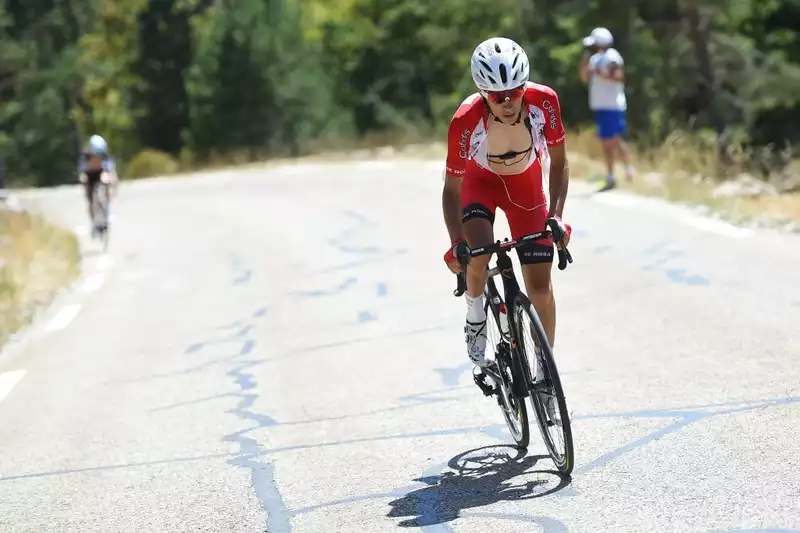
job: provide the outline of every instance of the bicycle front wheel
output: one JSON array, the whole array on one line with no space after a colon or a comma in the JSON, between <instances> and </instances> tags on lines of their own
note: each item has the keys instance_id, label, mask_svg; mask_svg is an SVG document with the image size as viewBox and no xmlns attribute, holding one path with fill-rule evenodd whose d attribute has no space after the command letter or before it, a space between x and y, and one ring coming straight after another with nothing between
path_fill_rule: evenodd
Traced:
<instances>
[{"instance_id":1,"label":"bicycle front wheel","mask_svg":"<svg viewBox=\"0 0 800 533\"><path fill-rule=\"evenodd\" d=\"M531 385L530 390L531 400L543 440L555 465L560 472L569 475L574 468L574 454L570 420L562 387L552 351L539 317L528 298L522 293L517 294L515 309L515 322L518 339L516 353Z\"/></svg>"},{"instance_id":2,"label":"bicycle front wheel","mask_svg":"<svg viewBox=\"0 0 800 533\"><path fill-rule=\"evenodd\" d=\"M488 304L493 295L487 293L486 307L487 319L487 346L493 350L496 369L500 380L497 384L497 401L502 413L508 429L518 448L525 449L529 445L530 434L527 409L524 397L516 397L513 392L515 376L512 367L509 344L503 337L499 325L495 319L494 309Z\"/></svg>"}]
</instances>

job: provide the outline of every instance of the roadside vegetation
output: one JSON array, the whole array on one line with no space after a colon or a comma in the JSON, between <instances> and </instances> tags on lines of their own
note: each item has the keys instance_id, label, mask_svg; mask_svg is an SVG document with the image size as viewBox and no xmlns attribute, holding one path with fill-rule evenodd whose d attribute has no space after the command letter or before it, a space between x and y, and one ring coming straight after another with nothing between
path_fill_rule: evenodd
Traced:
<instances>
[{"instance_id":1,"label":"roadside vegetation","mask_svg":"<svg viewBox=\"0 0 800 533\"><path fill-rule=\"evenodd\" d=\"M12 334L29 323L39 309L49 303L63 287L74 281L80 272L80 256L77 238L71 232L51 225L38 215L15 211L2 207L0 211L0 345L4 344Z\"/></svg>"}]
</instances>

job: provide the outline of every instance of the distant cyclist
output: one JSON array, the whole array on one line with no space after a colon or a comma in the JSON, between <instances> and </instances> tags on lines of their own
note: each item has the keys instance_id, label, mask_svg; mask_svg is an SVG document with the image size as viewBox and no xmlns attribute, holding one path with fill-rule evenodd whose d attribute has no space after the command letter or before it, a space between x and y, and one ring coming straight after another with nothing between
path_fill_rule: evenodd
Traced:
<instances>
[{"instance_id":1,"label":"distant cyclist","mask_svg":"<svg viewBox=\"0 0 800 533\"><path fill-rule=\"evenodd\" d=\"M525 51L515 42L506 38L496 37L484 41L473 52L471 63L472 78L478 90L460 105L450 122L443 194L443 213L451 243L444 260L454 273L460 270L458 259L467 247L476 248L494 242L493 229L496 208L500 208L506 215L512 238L545 231L547 219L557 220L565 235L569 236L569 227L561 222L567 192L568 172L564 131L558 95L551 87L529 81L530 64ZM542 239L517 248L527 294L541 319L550 344L554 344L556 311L551 280L554 246L551 240ZM484 294L489 256L471 258L467 270L465 342L469 359L480 368L492 363L485 358L487 338ZM549 203L544 192L545 176L549 176Z\"/></svg>"},{"instance_id":2,"label":"distant cyclist","mask_svg":"<svg viewBox=\"0 0 800 533\"><path fill-rule=\"evenodd\" d=\"M78 163L79 180L85 187L85 192L88 205L88 210L92 232L92 236L95 236L93 205L93 194L98 183L103 183L109 185L105 190L107 203L110 203L111 195L110 189L118 183L115 164L108 151L108 145L104 138L98 135L92 135L89 139L88 143L80 155Z\"/></svg>"}]
</instances>

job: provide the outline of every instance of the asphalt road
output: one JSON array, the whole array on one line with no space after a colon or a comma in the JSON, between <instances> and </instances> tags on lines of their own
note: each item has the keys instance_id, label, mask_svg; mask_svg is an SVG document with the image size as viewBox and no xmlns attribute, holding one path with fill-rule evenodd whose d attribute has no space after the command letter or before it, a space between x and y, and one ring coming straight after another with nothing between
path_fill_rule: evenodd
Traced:
<instances>
[{"instance_id":1,"label":"asphalt road","mask_svg":"<svg viewBox=\"0 0 800 533\"><path fill-rule=\"evenodd\" d=\"M577 463L571 480L556 476L535 428L527 455L514 450L497 405L473 385L462 338L465 302L452 296L455 280L440 259L447 243L440 207L441 165L435 162L306 164L123 185L114 204L114 226L108 255L87 239L81 192L73 187L22 195L24 202L81 233L85 244L85 276L0 356L0 530L4 532L242 532L253 533L398 532L689 532L800 531L800 238L738 229L663 204L615 192L593 196L586 185L573 184L566 214L576 231L570 249L576 261L564 273L554 269L559 316L556 354L573 419ZM501 218L499 236L508 235Z\"/></svg>"}]
</instances>

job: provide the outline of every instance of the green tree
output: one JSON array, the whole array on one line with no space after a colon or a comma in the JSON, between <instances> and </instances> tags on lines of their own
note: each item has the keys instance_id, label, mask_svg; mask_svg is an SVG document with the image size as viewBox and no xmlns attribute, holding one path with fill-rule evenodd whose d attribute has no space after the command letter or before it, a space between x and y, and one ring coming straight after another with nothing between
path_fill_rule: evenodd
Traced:
<instances>
[{"instance_id":1,"label":"green tree","mask_svg":"<svg viewBox=\"0 0 800 533\"><path fill-rule=\"evenodd\" d=\"M201 155L214 151L250 150L254 154L259 151L301 153L302 143L322 134L335 114L327 80L311 44L303 40L298 6L278 0L242 0L229 9L218 8L209 12L207 19L196 24L197 52L189 76L188 84L191 103L191 125L188 132L191 147Z\"/></svg>"},{"instance_id":2,"label":"green tree","mask_svg":"<svg viewBox=\"0 0 800 533\"><path fill-rule=\"evenodd\" d=\"M80 140L75 124L70 115L72 105L80 86L80 80L74 67L77 55L76 43L80 32L80 17L75 6L68 2L56 4L50 1L42 0L35 2L8 1L4 8L0 8L0 22L2 29L0 55L4 61L3 88L8 103L0 114L0 122L4 134L2 138L7 157L7 174L16 179L41 185L52 185L74 178L76 158Z\"/></svg>"}]
</instances>

